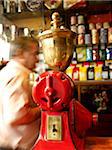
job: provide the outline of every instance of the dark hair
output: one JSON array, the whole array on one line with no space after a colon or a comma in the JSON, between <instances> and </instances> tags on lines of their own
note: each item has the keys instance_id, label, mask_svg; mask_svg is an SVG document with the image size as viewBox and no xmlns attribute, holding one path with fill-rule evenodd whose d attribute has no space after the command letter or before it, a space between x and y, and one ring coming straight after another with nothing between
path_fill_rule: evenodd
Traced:
<instances>
[{"instance_id":1,"label":"dark hair","mask_svg":"<svg viewBox=\"0 0 112 150\"><path fill-rule=\"evenodd\" d=\"M23 37L19 37L15 39L15 40L10 42L10 58L12 58L16 56L18 56L24 52L25 51L29 51L29 46L31 43L35 43L37 46L38 48L39 45L38 40L37 40L32 37L28 37L24 36Z\"/></svg>"}]
</instances>

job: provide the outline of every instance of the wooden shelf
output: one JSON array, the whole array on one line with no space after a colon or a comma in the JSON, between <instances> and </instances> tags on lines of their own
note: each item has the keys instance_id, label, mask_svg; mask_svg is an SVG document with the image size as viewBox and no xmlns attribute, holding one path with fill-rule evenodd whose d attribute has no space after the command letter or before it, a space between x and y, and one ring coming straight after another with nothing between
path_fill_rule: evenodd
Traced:
<instances>
[{"instance_id":1,"label":"wooden shelf","mask_svg":"<svg viewBox=\"0 0 112 150\"><path fill-rule=\"evenodd\" d=\"M87 86L92 85L112 85L112 80L103 80L99 81L93 80L88 80L86 81L74 81L74 84L80 86L82 86L87 85L85 86L89 85Z\"/></svg>"},{"instance_id":2,"label":"wooden shelf","mask_svg":"<svg viewBox=\"0 0 112 150\"><path fill-rule=\"evenodd\" d=\"M5 12L4 16L8 19L12 21L16 19L18 20L21 19L33 18L42 17L44 14L44 16L48 16L49 15L49 11L47 10L44 11L46 12L42 12L39 10L36 12L24 11L20 13L14 13L10 14L12 13L7 14L9 13L6 14Z\"/></svg>"},{"instance_id":3,"label":"wooden shelf","mask_svg":"<svg viewBox=\"0 0 112 150\"><path fill-rule=\"evenodd\" d=\"M96 14L100 14L107 13L111 11L112 13L112 5L111 1L87 1L84 5L82 4L81 6L81 3L75 5L74 4L72 8L71 6L71 8L67 10L68 14L70 14L70 15L74 13L79 13L79 12L83 14L87 14L88 12L89 15ZM100 10L99 8L100 6Z\"/></svg>"}]
</instances>

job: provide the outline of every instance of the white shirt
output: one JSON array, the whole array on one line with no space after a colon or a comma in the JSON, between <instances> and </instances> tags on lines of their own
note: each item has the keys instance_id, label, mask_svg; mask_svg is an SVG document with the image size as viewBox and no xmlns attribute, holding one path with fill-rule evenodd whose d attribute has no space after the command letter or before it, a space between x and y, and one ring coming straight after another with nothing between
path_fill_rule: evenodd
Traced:
<instances>
[{"instance_id":1,"label":"white shirt","mask_svg":"<svg viewBox=\"0 0 112 150\"><path fill-rule=\"evenodd\" d=\"M20 117L22 117L28 113L28 108L25 107L29 105L32 107L33 107L32 97L31 90L29 84L29 78L30 70L29 70L17 62L13 60L11 60L7 65L7 66L3 68L0 72L0 147L11 147L14 149L19 146L20 147L26 150L30 150L33 145L35 141L38 136L39 126L39 120L37 120L33 122L26 125L23 125L11 126L11 122L15 120Z\"/></svg>"}]
</instances>

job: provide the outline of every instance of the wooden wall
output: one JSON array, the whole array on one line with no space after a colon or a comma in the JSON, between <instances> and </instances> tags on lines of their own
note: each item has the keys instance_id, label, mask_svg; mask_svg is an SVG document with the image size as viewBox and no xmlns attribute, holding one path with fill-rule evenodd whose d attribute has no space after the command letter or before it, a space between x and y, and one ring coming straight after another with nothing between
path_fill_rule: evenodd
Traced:
<instances>
[{"instance_id":1,"label":"wooden wall","mask_svg":"<svg viewBox=\"0 0 112 150\"><path fill-rule=\"evenodd\" d=\"M38 30L42 29L45 30L50 28L50 17L48 17L44 19L42 17L38 17L36 18L28 18L24 19L20 18L22 19L17 19L16 21L16 19L12 21L13 23L19 27L28 27L30 29Z\"/></svg>"}]
</instances>

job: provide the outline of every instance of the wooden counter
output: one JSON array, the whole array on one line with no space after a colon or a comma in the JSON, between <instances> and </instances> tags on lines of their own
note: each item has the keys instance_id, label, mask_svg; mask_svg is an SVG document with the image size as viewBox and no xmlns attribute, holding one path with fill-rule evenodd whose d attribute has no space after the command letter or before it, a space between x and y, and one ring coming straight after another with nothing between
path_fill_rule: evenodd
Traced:
<instances>
[{"instance_id":1,"label":"wooden counter","mask_svg":"<svg viewBox=\"0 0 112 150\"><path fill-rule=\"evenodd\" d=\"M107 150L112 150L112 137L87 137L85 141L86 145L86 146L85 150L104 150L102 149Z\"/></svg>"}]
</instances>

